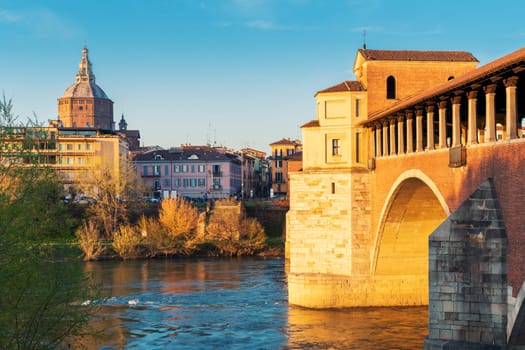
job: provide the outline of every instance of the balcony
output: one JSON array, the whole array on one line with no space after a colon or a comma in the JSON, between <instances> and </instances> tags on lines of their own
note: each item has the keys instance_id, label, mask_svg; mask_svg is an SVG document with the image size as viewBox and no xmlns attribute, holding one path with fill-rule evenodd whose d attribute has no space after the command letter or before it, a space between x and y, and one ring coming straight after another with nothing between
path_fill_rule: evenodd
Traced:
<instances>
[{"instance_id":1,"label":"balcony","mask_svg":"<svg viewBox=\"0 0 525 350\"><path fill-rule=\"evenodd\" d=\"M224 174L220 171L213 171L212 174L213 177L222 177L223 175L221 174Z\"/></svg>"},{"instance_id":2,"label":"balcony","mask_svg":"<svg viewBox=\"0 0 525 350\"><path fill-rule=\"evenodd\" d=\"M159 177L161 176L160 172L152 172L154 173L141 174L142 177L152 178L153 177Z\"/></svg>"}]
</instances>

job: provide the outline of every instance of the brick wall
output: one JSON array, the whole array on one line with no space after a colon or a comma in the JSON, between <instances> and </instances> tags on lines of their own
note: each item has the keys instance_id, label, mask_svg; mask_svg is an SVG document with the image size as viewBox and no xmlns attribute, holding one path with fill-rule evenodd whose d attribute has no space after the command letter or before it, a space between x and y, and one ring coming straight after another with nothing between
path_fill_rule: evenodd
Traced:
<instances>
[{"instance_id":1,"label":"brick wall","mask_svg":"<svg viewBox=\"0 0 525 350\"><path fill-rule=\"evenodd\" d=\"M448 168L448 150L444 150L392 157L376 158L376 169L371 175L370 180L371 184L372 222L371 230L376 234L380 223L381 211L387 199L388 194L398 177L405 172L413 169L417 169L428 177L441 193L449 208L451 213L488 178L492 178L499 197L507 231L509 243L508 259L509 265L509 274L508 279L509 285L513 287L514 297L525 279L525 237L522 233L524 219L521 209L525 207L525 198L521 190L525 185L525 177L522 168L521 159L525 159L525 140L519 139L513 141L479 145L467 148L467 163L465 167L455 168Z\"/></svg>"}]
</instances>

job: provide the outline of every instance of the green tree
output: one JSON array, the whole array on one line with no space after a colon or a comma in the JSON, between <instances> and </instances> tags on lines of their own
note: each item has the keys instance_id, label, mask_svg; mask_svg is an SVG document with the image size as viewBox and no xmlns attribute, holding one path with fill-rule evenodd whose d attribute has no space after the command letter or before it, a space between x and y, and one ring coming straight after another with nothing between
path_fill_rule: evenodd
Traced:
<instances>
[{"instance_id":1,"label":"green tree","mask_svg":"<svg viewBox=\"0 0 525 350\"><path fill-rule=\"evenodd\" d=\"M38 158L30 148L2 147L0 151L0 339L0 349L56 349L86 332L87 322L94 312L94 307L82 305L84 301L93 299L96 295L93 281L83 271L83 267L76 257L50 243L53 237L69 229L67 215L60 198L61 188L54 171L38 164ZM14 125L16 118L12 114L12 100L7 101L4 96L0 103L0 142L15 145L16 139L5 131L23 127Z\"/></svg>"}]
</instances>

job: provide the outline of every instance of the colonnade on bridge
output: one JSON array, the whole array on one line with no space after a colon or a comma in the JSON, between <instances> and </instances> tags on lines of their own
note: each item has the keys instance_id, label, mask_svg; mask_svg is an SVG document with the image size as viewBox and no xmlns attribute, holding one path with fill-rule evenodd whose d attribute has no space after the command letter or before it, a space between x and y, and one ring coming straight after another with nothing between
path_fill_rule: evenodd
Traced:
<instances>
[{"instance_id":1,"label":"colonnade on bridge","mask_svg":"<svg viewBox=\"0 0 525 350\"><path fill-rule=\"evenodd\" d=\"M518 120L522 120L518 114L518 83L520 79L517 74L504 77L498 76L493 78L486 83L472 82L466 86L462 86L455 90L450 90L440 96L429 96L429 98L414 105L409 105L405 108L396 110L391 113L385 112L376 113L366 125L371 130L370 147L372 155L376 157L382 157L407 154L442 149L513 139L521 137L521 123L518 128Z\"/></svg>"}]
</instances>

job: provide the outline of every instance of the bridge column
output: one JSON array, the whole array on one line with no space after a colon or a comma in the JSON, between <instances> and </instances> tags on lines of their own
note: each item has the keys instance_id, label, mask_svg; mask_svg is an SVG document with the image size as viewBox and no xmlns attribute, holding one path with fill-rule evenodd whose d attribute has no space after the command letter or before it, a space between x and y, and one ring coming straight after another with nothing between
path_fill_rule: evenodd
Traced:
<instances>
[{"instance_id":1,"label":"bridge column","mask_svg":"<svg viewBox=\"0 0 525 350\"><path fill-rule=\"evenodd\" d=\"M368 158L374 157L376 153L376 146L375 125L371 124L367 124L367 125L369 132L370 137L368 137L369 143L369 154L372 155Z\"/></svg>"},{"instance_id":2,"label":"bridge column","mask_svg":"<svg viewBox=\"0 0 525 350\"><path fill-rule=\"evenodd\" d=\"M452 99L452 132L453 130L452 137L452 147L457 147L461 145L461 137L460 120L461 96L454 96Z\"/></svg>"},{"instance_id":3,"label":"bridge column","mask_svg":"<svg viewBox=\"0 0 525 350\"><path fill-rule=\"evenodd\" d=\"M477 97L478 91L470 91L467 93L468 103L468 139L467 143L470 145L477 144Z\"/></svg>"},{"instance_id":4,"label":"bridge column","mask_svg":"<svg viewBox=\"0 0 525 350\"><path fill-rule=\"evenodd\" d=\"M438 103L439 111L439 141L438 148L442 149L447 147L446 142L446 115L447 101L441 101Z\"/></svg>"},{"instance_id":5,"label":"bridge column","mask_svg":"<svg viewBox=\"0 0 525 350\"><path fill-rule=\"evenodd\" d=\"M399 155L404 154L405 151L404 146L404 115L400 114L399 113L397 117L398 125L398 153Z\"/></svg>"},{"instance_id":6,"label":"bridge column","mask_svg":"<svg viewBox=\"0 0 525 350\"><path fill-rule=\"evenodd\" d=\"M426 107L427 117L427 149L430 150L434 150L435 146L434 135L434 119L435 107L434 105L430 105Z\"/></svg>"},{"instance_id":7,"label":"bridge column","mask_svg":"<svg viewBox=\"0 0 525 350\"><path fill-rule=\"evenodd\" d=\"M416 111L416 152L423 152L423 126L422 128L423 122L423 110L419 108Z\"/></svg>"},{"instance_id":8,"label":"bridge column","mask_svg":"<svg viewBox=\"0 0 525 350\"><path fill-rule=\"evenodd\" d=\"M414 113L412 111L408 111L406 114L407 124L407 153L411 153L414 151L413 144L413 117Z\"/></svg>"},{"instance_id":9,"label":"bridge column","mask_svg":"<svg viewBox=\"0 0 525 350\"><path fill-rule=\"evenodd\" d=\"M396 147L395 143L396 139L395 138L395 134L396 118L390 116L389 121L390 143L390 155L395 155L396 153Z\"/></svg>"},{"instance_id":10,"label":"bridge column","mask_svg":"<svg viewBox=\"0 0 525 350\"><path fill-rule=\"evenodd\" d=\"M382 142L382 155L384 156L388 156L388 145L389 147L388 140L388 124L389 126L388 120L382 120L383 129L382 132L383 141Z\"/></svg>"},{"instance_id":11,"label":"bridge column","mask_svg":"<svg viewBox=\"0 0 525 350\"><path fill-rule=\"evenodd\" d=\"M485 142L495 142L496 138L495 127L495 100L496 84L491 84L484 87L486 101L486 111Z\"/></svg>"},{"instance_id":12,"label":"bridge column","mask_svg":"<svg viewBox=\"0 0 525 350\"><path fill-rule=\"evenodd\" d=\"M508 140L517 138L517 130L516 123L517 125L516 114L517 107L516 102L516 91L518 78L517 76L513 76L504 80L504 84L506 89L506 129L507 135L506 137Z\"/></svg>"},{"instance_id":13,"label":"bridge column","mask_svg":"<svg viewBox=\"0 0 525 350\"><path fill-rule=\"evenodd\" d=\"M382 150L381 135L381 123L377 122L375 124L375 141L376 139L375 146L375 153L376 157L380 157L381 155Z\"/></svg>"}]
</instances>

